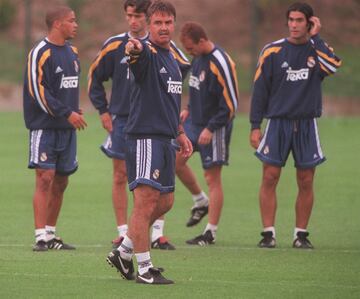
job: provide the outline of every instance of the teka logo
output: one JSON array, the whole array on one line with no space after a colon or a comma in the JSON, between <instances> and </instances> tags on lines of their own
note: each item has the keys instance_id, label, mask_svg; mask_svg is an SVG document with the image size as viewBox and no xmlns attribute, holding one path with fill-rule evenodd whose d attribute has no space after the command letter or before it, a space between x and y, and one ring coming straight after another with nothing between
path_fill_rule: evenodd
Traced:
<instances>
[{"instance_id":1,"label":"teka logo","mask_svg":"<svg viewBox=\"0 0 360 299\"><path fill-rule=\"evenodd\" d=\"M182 82L180 81L172 81L170 76L168 82L167 80L168 86L168 93L179 94L183 93L182 92Z\"/></svg>"},{"instance_id":2,"label":"teka logo","mask_svg":"<svg viewBox=\"0 0 360 299\"><path fill-rule=\"evenodd\" d=\"M191 73L189 80L189 86L194 88L198 90L200 90L200 79L198 77L194 76Z\"/></svg>"},{"instance_id":3,"label":"teka logo","mask_svg":"<svg viewBox=\"0 0 360 299\"><path fill-rule=\"evenodd\" d=\"M286 81L292 81L307 80L309 75L309 68L305 68L298 70L292 70L290 66L289 69L286 71L288 75L287 76Z\"/></svg>"},{"instance_id":4,"label":"teka logo","mask_svg":"<svg viewBox=\"0 0 360 299\"><path fill-rule=\"evenodd\" d=\"M65 77L63 74L61 82L60 89L63 88L67 89L70 88L77 88L78 86L78 76L73 76Z\"/></svg>"}]
</instances>

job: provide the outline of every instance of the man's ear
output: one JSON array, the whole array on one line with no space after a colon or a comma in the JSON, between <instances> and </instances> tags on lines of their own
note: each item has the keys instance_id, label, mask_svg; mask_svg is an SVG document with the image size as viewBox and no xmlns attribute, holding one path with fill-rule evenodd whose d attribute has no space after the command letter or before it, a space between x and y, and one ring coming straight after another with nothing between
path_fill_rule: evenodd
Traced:
<instances>
[{"instance_id":1,"label":"man's ear","mask_svg":"<svg viewBox=\"0 0 360 299\"><path fill-rule=\"evenodd\" d=\"M62 23L62 21L60 20L55 20L53 24L53 28L59 29Z\"/></svg>"}]
</instances>

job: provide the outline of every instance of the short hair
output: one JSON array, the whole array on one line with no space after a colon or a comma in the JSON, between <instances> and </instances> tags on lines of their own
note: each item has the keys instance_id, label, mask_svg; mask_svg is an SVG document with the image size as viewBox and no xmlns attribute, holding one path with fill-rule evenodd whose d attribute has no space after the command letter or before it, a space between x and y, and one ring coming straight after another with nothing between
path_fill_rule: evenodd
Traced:
<instances>
[{"instance_id":1,"label":"short hair","mask_svg":"<svg viewBox=\"0 0 360 299\"><path fill-rule=\"evenodd\" d=\"M151 0L126 0L124 3L124 10L126 11L129 6L134 7L136 13L142 13L146 14L148 9L151 4Z\"/></svg>"},{"instance_id":2,"label":"short hair","mask_svg":"<svg viewBox=\"0 0 360 299\"><path fill-rule=\"evenodd\" d=\"M70 7L66 6L57 6L47 11L45 19L46 24L49 30L50 29L51 29L53 25L56 20L60 20L66 16L73 11Z\"/></svg>"},{"instance_id":3,"label":"short hair","mask_svg":"<svg viewBox=\"0 0 360 299\"><path fill-rule=\"evenodd\" d=\"M186 22L182 27L180 31L180 40L184 39L186 36L186 38L190 38L195 44L199 43L200 39L202 38L206 40L208 40L208 38L204 28L198 23L188 21L190 22Z\"/></svg>"},{"instance_id":4,"label":"short hair","mask_svg":"<svg viewBox=\"0 0 360 299\"><path fill-rule=\"evenodd\" d=\"M173 19L176 20L176 10L174 6L169 2L168 1L156 0L150 6L147 12L146 19L147 17L147 21L149 24L152 15L159 12L159 13L171 15L175 18Z\"/></svg>"},{"instance_id":5,"label":"short hair","mask_svg":"<svg viewBox=\"0 0 360 299\"><path fill-rule=\"evenodd\" d=\"M304 14L307 21L308 22L309 22L311 17L314 16L314 12L312 7L308 4L303 2L296 2L289 6L289 7L286 13L286 18L288 21L290 13L294 11L298 11Z\"/></svg>"}]
</instances>

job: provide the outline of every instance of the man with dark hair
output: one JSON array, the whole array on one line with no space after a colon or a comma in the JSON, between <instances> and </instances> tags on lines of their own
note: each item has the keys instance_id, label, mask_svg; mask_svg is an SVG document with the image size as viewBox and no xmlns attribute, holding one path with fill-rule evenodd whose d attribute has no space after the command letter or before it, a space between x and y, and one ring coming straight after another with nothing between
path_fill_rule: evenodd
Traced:
<instances>
[{"instance_id":1,"label":"man with dark hair","mask_svg":"<svg viewBox=\"0 0 360 299\"><path fill-rule=\"evenodd\" d=\"M25 75L23 103L24 107L24 117L26 125L30 132L29 168L35 168L36 183L33 201L35 224L35 235L36 243L33 248L34 251L46 251L50 249L75 249L73 245L66 244L55 235L56 224L62 203L64 192L68 184L68 176L75 172L78 166L76 155L76 129L83 129L87 126L79 106L79 87L78 83L80 71L80 66L77 49L69 44L68 40L74 38L78 27L76 21L75 14L69 7L59 7L46 14L46 22L49 30L47 37L35 46L29 53Z\"/></svg>"},{"instance_id":2,"label":"man with dark hair","mask_svg":"<svg viewBox=\"0 0 360 299\"><path fill-rule=\"evenodd\" d=\"M197 223L209 212L208 223L202 234L187 241L188 244L204 246L215 243L217 229L221 214L224 198L221 177L222 165L228 165L230 139L236 110L238 102L238 86L235 65L230 56L222 49L209 40L204 29L199 23L188 22L182 27L180 39L186 51L194 57L191 66L191 72L189 82L189 105L180 114L181 121L185 122L184 128L192 143L194 149L200 152L205 179L209 190L209 202L203 198L195 199L195 204L191 211L191 217L187 225L191 226ZM176 174L193 195L199 188L195 176L191 169L187 164L188 157L177 155L176 164Z\"/></svg>"},{"instance_id":3,"label":"man with dark hair","mask_svg":"<svg viewBox=\"0 0 360 299\"><path fill-rule=\"evenodd\" d=\"M320 142L316 119L321 116L322 108L321 85L324 78L334 73L341 64L340 60L333 51L319 36L321 26L320 19L314 15L311 6L305 3L294 3L289 8L286 14L289 37L276 41L265 46L261 53L255 75L250 115L251 128L250 143L256 150L255 154L263 163L263 176L259 194L261 215L263 226L262 238L258 245L259 247L272 248L276 246L275 219L277 202L276 197L276 187L280 177L281 171L291 151L295 162L298 191L296 203L296 219L293 244L293 248L312 249L312 245L308 238L307 228L313 205L314 197L313 184L315 172L315 167L325 161ZM268 119L264 134L260 131L263 118Z\"/></svg>"},{"instance_id":4,"label":"man with dark hair","mask_svg":"<svg viewBox=\"0 0 360 299\"><path fill-rule=\"evenodd\" d=\"M118 248L127 232L128 228L127 221L127 217L128 199L126 189L127 174L126 170L125 157L126 144L124 128L128 118L130 109L131 87L134 83L134 78L129 68L125 54L125 45L130 37L137 38L144 41L148 39L148 33L146 29L146 13L151 3L149 0L126 0L124 4L124 9L129 27L129 32L110 37L106 41L91 66L89 72L88 94L93 105L98 110L103 127L108 132L108 136L100 149L113 161L113 175L112 200L117 224L118 236L112 243L114 248ZM164 216L154 222L151 239L151 248L173 250L175 248L163 234L164 224ZM180 65L186 72L190 65L186 58L176 47L173 42L170 47ZM110 101L107 100L104 86L104 82L109 80L110 77L112 81L112 89Z\"/></svg>"},{"instance_id":5,"label":"man with dark hair","mask_svg":"<svg viewBox=\"0 0 360 299\"><path fill-rule=\"evenodd\" d=\"M180 69L170 49L171 43L171 37L175 28L175 9L169 2L161 1L156 1L149 7L148 14L149 41L145 42L131 37L124 48L129 57L129 64L135 80L134 88L129 115L125 130L126 134L126 163L130 190L133 191L134 203L129 225L129 230L118 250L113 250L108 257L108 262L116 267L124 278L130 280L135 278L132 258L135 253L138 266L138 271L136 277L136 283L153 284L170 284L174 282L165 278L161 273L163 269L153 267L150 256L149 241L149 229L153 222L168 211L172 206L174 200L175 170L175 149L171 143L171 139L176 139L180 146L181 154L185 156L191 155L192 147L179 122L180 105L182 89L182 81Z\"/></svg>"}]
</instances>

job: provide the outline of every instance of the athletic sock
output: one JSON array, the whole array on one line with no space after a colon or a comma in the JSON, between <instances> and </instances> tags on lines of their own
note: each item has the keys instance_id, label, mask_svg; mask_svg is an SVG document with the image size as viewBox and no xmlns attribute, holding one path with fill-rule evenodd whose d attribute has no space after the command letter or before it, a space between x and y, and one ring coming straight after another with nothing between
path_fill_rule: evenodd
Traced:
<instances>
[{"instance_id":1,"label":"athletic sock","mask_svg":"<svg viewBox=\"0 0 360 299\"><path fill-rule=\"evenodd\" d=\"M153 242L159 238L163 236L164 220L161 220L159 219L155 221L152 226L152 234L151 241Z\"/></svg>"},{"instance_id":2,"label":"athletic sock","mask_svg":"<svg viewBox=\"0 0 360 299\"><path fill-rule=\"evenodd\" d=\"M124 237L126 234L128 230L128 225L126 224L118 226L117 227L118 233L120 237Z\"/></svg>"},{"instance_id":3,"label":"athletic sock","mask_svg":"<svg viewBox=\"0 0 360 299\"><path fill-rule=\"evenodd\" d=\"M45 227L46 233L46 241L48 241L53 240L56 236L56 227L54 226L50 226L46 225Z\"/></svg>"},{"instance_id":4,"label":"athletic sock","mask_svg":"<svg viewBox=\"0 0 360 299\"><path fill-rule=\"evenodd\" d=\"M121 244L118 248L119 253L120 251L120 256L125 259L129 261L132 259L133 255L133 244L130 238L126 235L125 235L123 240Z\"/></svg>"},{"instance_id":5,"label":"athletic sock","mask_svg":"<svg viewBox=\"0 0 360 299\"><path fill-rule=\"evenodd\" d=\"M36 243L41 240L46 241L46 230L45 228L41 228L39 229L35 229L35 239Z\"/></svg>"},{"instance_id":6,"label":"athletic sock","mask_svg":"<svg viewBox=\"0 0 360 299\"><path fill-rule=\"evenodd\" d=\"M147 252L139 253L137 253L135 254L138 265L138 271L140 275L142 275L147 272L149 268L153 267L150 256L150 252L148 250Z\"/></svg>"},{"instance_id":7,"label":"athletic sock","mask_svg":"<svg viewBox=\"0 0 360 299\"><path fill-rule=\"evenodd\" d=\"M295 227L294 232L294 238L293 236L294 240L297 239L297 233L300 232L307 232L307 230L305 229Z\"/></svg>"},{"instance_id":8,"label":"athletic sock","mask_svg":"<svg viewBox=\"0 0 360 299\"><path fill-rule=\"evenodd\" d=\"M271 236L275 239L276 238L275 227L273 226L269 226L271 227L266 227L262 230L265 232L271 231L273 235Z\"/></svg>"},{"instance_id":9,"label":"athletic sock","mask_svg":"<svg viewBox=\"0 0 360 299\"><path fill-rule=\"evenodd\" d=\"M206 226L206 227L203 233L204 235L206 231L210 230L214 239L215 239L216 235L217 227L217 225L214 225L209 223Z\"/></svg>"},{"instance_id":10,"label":"athletic sock","mask_svg":"<svg viewBox=\"0 0 360 299\"><path fill-rule=\"evenodd\" d=\"M209 201L207 196L205 192L203 191L201 191L201 193L193 195L192 195L195 207L199 207L208 206L208 201Z\"/></svg>"}]
</instances>

